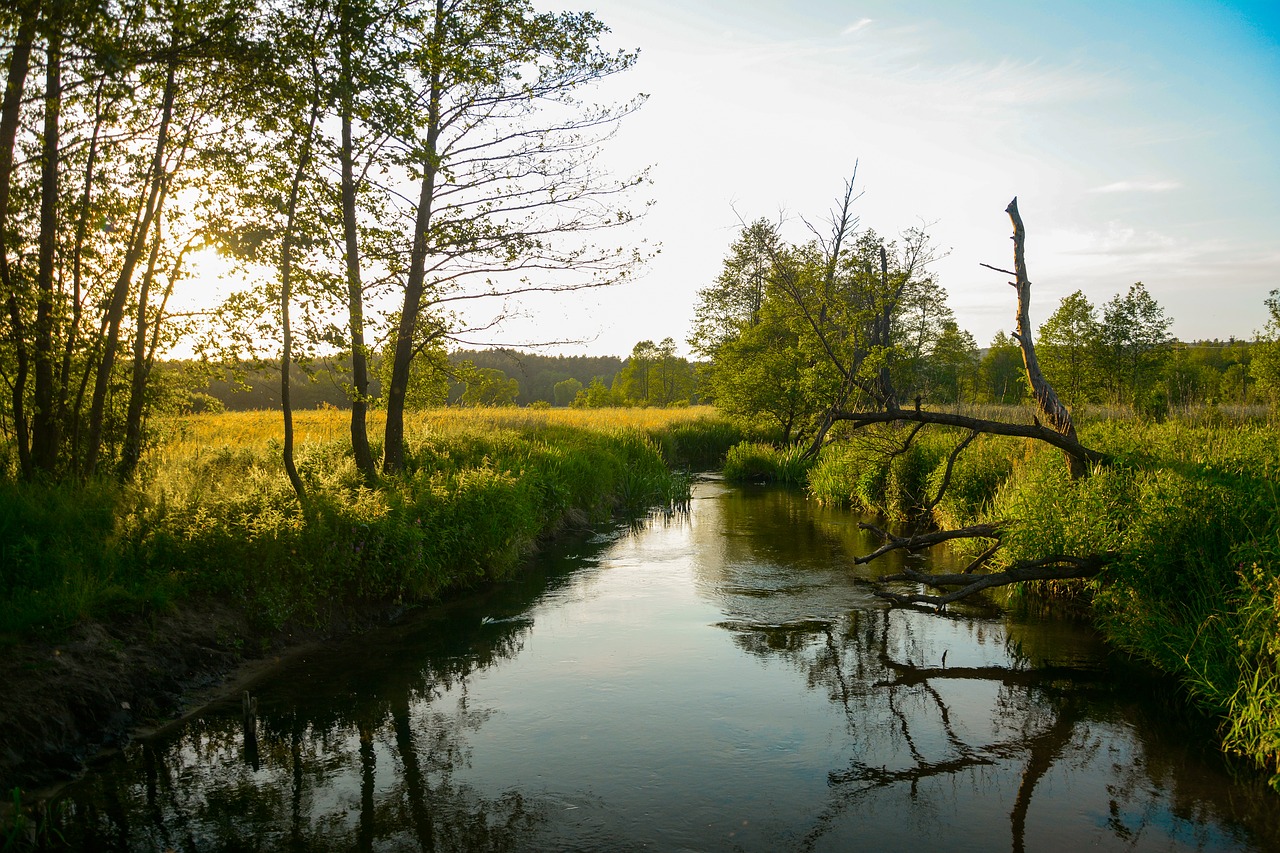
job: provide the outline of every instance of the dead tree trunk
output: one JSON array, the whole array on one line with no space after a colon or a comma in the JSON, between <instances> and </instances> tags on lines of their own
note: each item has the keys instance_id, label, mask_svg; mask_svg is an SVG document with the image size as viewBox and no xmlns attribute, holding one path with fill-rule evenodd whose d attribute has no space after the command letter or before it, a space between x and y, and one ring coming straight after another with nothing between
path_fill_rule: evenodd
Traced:
<instances>
[{"instance_id":1,"label":"dead tree trunk","mask_svg":"<svg viewBox=\"0 0 1280 853\"><path fill-rule=\"evenodd\" d=\"M1027 273L1025 258L1025 230L1018 210L1016 196L1005 209L1013 225L1014 259L1014 274L1016 281L1011 283L1017 290L1017 309L1015 338L1021 349L1026 374L1040 419L1052 429L1077 444L1076 432L1071 415L1041 371L1035 351L1029 313L1031 285ZM1087 460L1082 455L1063 450L1072 480L1088 474Z\"/></svg>"}]
</instances>

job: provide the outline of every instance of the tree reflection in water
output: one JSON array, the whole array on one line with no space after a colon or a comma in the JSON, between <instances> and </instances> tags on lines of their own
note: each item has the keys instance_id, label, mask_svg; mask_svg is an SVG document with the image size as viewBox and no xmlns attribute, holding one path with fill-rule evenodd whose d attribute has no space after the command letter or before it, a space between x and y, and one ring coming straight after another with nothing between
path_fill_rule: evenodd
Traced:
<instances>
[{"instance_id":1,"label":"tree reflection in water","mask_svg":"<svg viewBox=\"0 0 1280 853\"><path fill-rule=\"evenodd\" d=\"M869 550L847 514L808 507L797 512L793 498L780 493L729 497L720 504L723 528L732 532L768 528L772 519L787 518L787 527L774 526L759 550L748 536L699 566L706 591L713 588L736 645L754 657L786 660L802 674L808 689L822 691L844 713L848 761L828 774L829 799L799 845L802 850L831 849L867 841L871 814L921 822L919 838L933 836L944 847L964 847L948 826L979 810L991 813L994 800L1007 808L1008 846L1016 853L1029 849L1074 849L1079 839L1047 837L1055 816L1083 817L1077 812L1104 795L1105 813L1085 815L1084 824L1105 827L1119 849L1168 848L1170 836L1193 849L1248 846L1247 837L1219 807L1223 793L1201 789L1196 772L1167 766L1186 757L1186 744L1161 744L1171 729L1167 720L1136 721L1141 703L1126 698L1125 675L1148 679L1111 660L1098 641L1082 649L1080 626L1027 625L969 610L962 614L936 615L907 610L892 611L869 602L838 613L822 609L799 582L778 586L764 598L751 589L751 574L762 559L796 562L792 546L805 554L830 553L837 559ZM988 660L947 660L946 638L969 634L974 646L1004 646ZM1268 809L1269 795L1260 794L1249 824L1269 838L1280 837L1280 810ZM1004 847L988 834L975 849ZM771 501L793 504L782 512L766 509ZM882 565L868 569L880 575L898 569ZM1183 737L1204 727L1193 725L1180 731ZM1080 806L1073 805L1073 787L1079 788Z\"/></svg>"},{"instance_id":2,"label":"tree reflection in water","mask_svg":"<svg viewBox=\"0 0 1280 853\"><path fill-rule=\"evenodd\" d=\"M61 831L73 849L126 850L247 850L336 851L390 849L433 851L506 851L522 849L521 841L544 818L517 790L486 798L454 777L470 763L469 738L492 713L468 707L465 679L519 652L531 623L516 620L486 623L459 654L435 656L379 675L379 690L361 691L335 667L285 707L265 709L259 724L255 756L235 715L206 715L189 723L176 740L146 742L131 760L119 756L110 772L96 772L64 800ZM446 694L458 696L450 708L439 701Z\"/></svg>"},{"instance_id":3,"label":"tree reflection in water","mask_svg":"<svg viewBox=\"0 0 1280 853\"><path fill-rule=\"evenodd\" d=\"M1146 743L1129 764L1101 752L1115 749L1110 733L1096 734L1094 722L1111 723L1105 706L1115 705L1114 674L1096 666L1033 664L1015 642L1007 643L1011 665L950 666L935 652L933 665L923 665L930 646L913 634L913 614L882 609L852 612L836 620L802 619L775 625L754 624L741 618L721 623L742 650L760 657L786 659L802 673L809 689L822 690L844 713L853 758L828 774L830 798L798 849L832 849L831 833L846 833L863 822L866 810L884 809L892 796L906 796L911 807L892 807L896 815L946 815L965 808L967 799L989 797L1012 798L1008 821L1011 850L1046 849L1044 842L1028 844L1028 817L1038 789L1056 767L1069 777L1108 764L1110 802L1105 824L1121 848L1132 850L1147 829L1158 825L1161 838L1173 833L1194 848L1220 846L1226 839L1209 826L1223 823L1207 802L1191 795L1171 811L1166 804L1170 793L1146 764ZM1016 778L1017 789L1008 793L1002 779ZM933 832L945 840L946 826L934 826ZM974 697L990 697L985 708ZM1051 796L1062 799L1061 788Z\"/></svg>"}]
</instances>

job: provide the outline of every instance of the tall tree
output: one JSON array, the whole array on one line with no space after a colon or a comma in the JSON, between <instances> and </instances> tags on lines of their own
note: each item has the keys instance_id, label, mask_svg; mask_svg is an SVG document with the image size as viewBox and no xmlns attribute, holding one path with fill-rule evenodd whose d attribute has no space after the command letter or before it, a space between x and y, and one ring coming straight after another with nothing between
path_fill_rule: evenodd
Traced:
<instances>
[{"instance_id":1,"label":"tall tree","mask_svg":"<svg viewBox=\"0 0 1280 853\"><path fill-rule=\"evenodd\" d=\"M1134 405L1153 390L1168 355L1171 341L1168 330L1172 322L1141 282L1136 282L1123 295L1119 294L1103 306L1103 316L1099 331L1101 347L1110 367L1103 375L1113 402Z\"/></svg>"},{"instance_id":2,"label":"tall tree","mask_svg":"<svg viewBox=\"0 0 1280 853\"><path fill-rule=\"evenodd\" d=\"M1273 405L1280 404L1280 288L1271 291L1265 301L1268 317L1265 327L1257 333L1250 368L1250 372L1260 391L1268 397Z\"/></svg>"},{"instance_id":3,"label":"tall tree","mask_svg":"<svg viewBox=\"0 0 1280 853\"><path fill-rule=\"evenodd\" d=\"M404 112L393 136L402 158L399 165L417 178L416 202L412 205L412 245L402 271L401 306L394 341L383 456L384 471L398 472L404 464L404 408L418 325L424 315L451 303L538 291L561 291L613 283L635 259L635 252L595 247L590 241L594 234L633 218L622 204L627 191L644 178L614 181L599 173L592 162L599 144L638 101L618 107L586 107L577 101L575 93L633 65L635 53L608 53L598 46L606 27L589 13L538 13L527 0L432 0L407 7L403 20ZM577 273L569 282L532 282L527 276L567 270Z\"/></svg>"},{"instance_id":4,"label":"tall tree","mask_svg":"<svg viewBox=\"0 0 1280 853\"><path fill-rule=\"evenodd\" d=\"M1044 372L1054 387L1059 389L1071 404L1076 405L1097 400L1102 389L1100 328L1094 307L1082 291L1078 290L1061 300L1058 307L1039 328L1038 343Z\"/></svg>"},{"instance_id":5,"label":"tall tree","mask_svg":"<svg viewBox=\"0 0 1280 853\"><path fill-rule=\"evenodd\" d=\"M979 366L979 371L982 395L989 401L1002 404L1017 403L1026 397L1025 375L1022 366L1021 353L1015 341L1001 329L993 338Z\"/></svg>"}]
</instances>

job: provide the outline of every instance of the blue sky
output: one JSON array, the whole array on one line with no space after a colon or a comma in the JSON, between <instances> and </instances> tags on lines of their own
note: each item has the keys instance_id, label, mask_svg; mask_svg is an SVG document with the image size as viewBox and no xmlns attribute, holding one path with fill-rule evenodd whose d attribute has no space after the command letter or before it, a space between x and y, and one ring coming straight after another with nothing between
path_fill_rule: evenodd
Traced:
<instances>
[{"instance_id":1,"label":"blue sky","mask_svg":"<svg viewBox=\"0 0 1280 853\"><path fill-rule=\"evenodd\" d=\"M1280 13L1273 4L1192 2L1034 3L972 2L785 2L781 0L595 0L586 7L612 28L611 44L642 50L637 68L602 87L600 97L615 99L645 91L650 101L624 125L606 156L618 173L652 163L654 207L630 238L662 243L662 252L634 283L565 300L529 302L498 342L591 338L561 351L626 354L637 340L686 336L698 289L713 280L741 218L784 218L789 236L804 238L802 218L821 219L858 161L861 223L887 236L923 222L947 255L934 266L960 322L985 346L996 331L1012 327L1013 304L1003 278L978 264L1009 265L1009 225L1003 207L1017 194L1027 229L1033 323L1043 321L1064 296L1080 288L1098 306L1140 279L1174 319L1173 333L1185 339L1248 337L1263 324L1263 297L1280 282Z\"/></svg>"}]
</instances>

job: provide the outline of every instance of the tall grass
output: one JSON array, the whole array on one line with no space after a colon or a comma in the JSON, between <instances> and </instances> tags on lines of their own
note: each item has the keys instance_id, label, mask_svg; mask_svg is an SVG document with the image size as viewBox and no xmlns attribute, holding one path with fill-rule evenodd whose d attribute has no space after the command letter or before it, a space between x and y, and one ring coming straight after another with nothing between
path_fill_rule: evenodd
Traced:
<instances>
[{"instance_id":1,"label":"tall grass","mask_svg":"<svg viewBox=\"0 0 1280 853\"><path fill-rule=\"evenodd\" d=\"M352 463L346 415L336 411L297 412L297 464L308 491L307 506L300 507L281 469L278 414L253 412L187 416L160 424L163 440L146 455L137 484L92 483L86 488L48 487L0 481L0 634L10 638L57 633L84 619L104 619L168 608L202 595L234 602L266 629L325 620L334 610L365 600L419 600L508 575L541 538L562 529L688 500L689 478L672 469L713 465L743 433L705 410L597 410L449 409L415 413L406 423L407 456L405 473L367 485Z\"/></svg>"}]
</instances>

